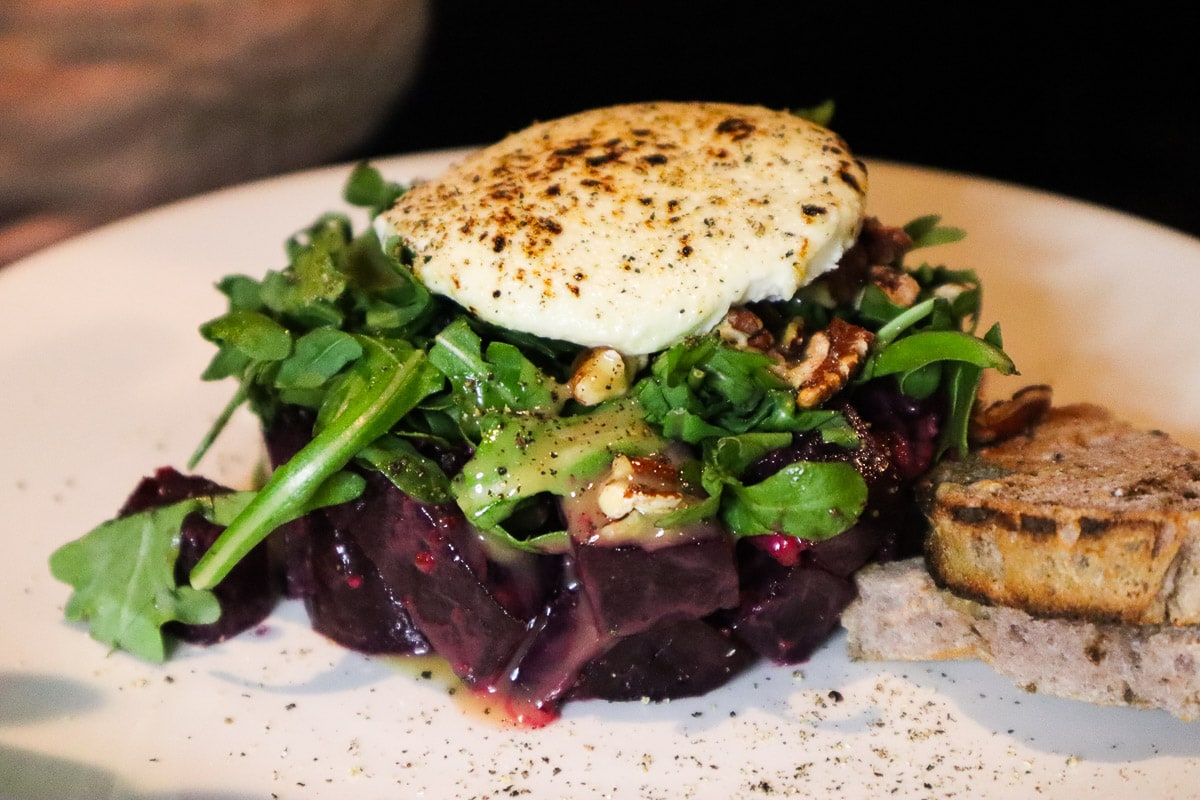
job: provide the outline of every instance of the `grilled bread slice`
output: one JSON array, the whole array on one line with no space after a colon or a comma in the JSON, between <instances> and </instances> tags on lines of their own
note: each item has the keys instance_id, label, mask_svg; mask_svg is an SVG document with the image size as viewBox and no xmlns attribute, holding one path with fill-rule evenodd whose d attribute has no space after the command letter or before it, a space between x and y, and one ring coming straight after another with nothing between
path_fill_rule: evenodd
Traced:
<instances>
[{"instance_id":1,"label":"grilled bread slice","mask_svg":"<svg viewBox=\"0 0 1200 800\"><path fill-rule=\"evenodd\" d=\"M922 661L977 658L1028 691L1108 705L1160 708L1184 720L1200 720L1200 626L1104 624L1078 619L1038 617L1012 607L986 605L959 596L936 585L921 557L865 567L856 577L860 596L842 613L849 655L858 660Z\"/></svg>"},{"instance_id":2,"label":"grilled bread slice","mask_svg":"<svg viewBox=\"0 0 1200 800\"><path fill-rule=\"evenodd\" d=\"M975 452L970 458L942 463L930 476L923 491L925 510L933 526L925 547L929 570L939 585L959 595L989 604L1012 607L1037 616L1144 625L1200 625L1200 457L1161 432L1137 430L1097 406L1081 404L1052 408L1029 431Z\"/></svg>"}]
</instances>

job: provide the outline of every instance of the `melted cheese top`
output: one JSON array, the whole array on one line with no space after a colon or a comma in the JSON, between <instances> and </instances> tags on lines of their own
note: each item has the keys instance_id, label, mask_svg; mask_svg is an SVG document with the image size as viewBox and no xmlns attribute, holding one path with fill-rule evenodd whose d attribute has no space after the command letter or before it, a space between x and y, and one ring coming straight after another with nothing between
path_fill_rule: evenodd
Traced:
<instances>
[{"instance_id":1,"label":"melted cheese top","mask_svg":"<svg viewBox=\"0 0 1200 800\"><path fill-rule=\"evenodd\" d=\"M740 105L689 103L648 103L599 109L534 125L466 158L438 179L418 184L375 221L383 241L394 235L415 253L413 271L432 291L447 296L486 321L508 328L591 347L606 346L630 355L650 354L717 325L733 304L791 297L801 286L833 267L857 236L865 203L866 171L836 134L787 112Z\"/></svg>"}]
</instances>

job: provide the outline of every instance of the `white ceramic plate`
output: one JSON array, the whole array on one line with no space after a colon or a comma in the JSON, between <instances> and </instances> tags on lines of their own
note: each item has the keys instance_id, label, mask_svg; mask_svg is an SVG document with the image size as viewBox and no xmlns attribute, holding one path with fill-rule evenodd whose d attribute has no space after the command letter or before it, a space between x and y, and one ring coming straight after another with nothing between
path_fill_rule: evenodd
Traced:
<instances>
[{"instance_id":1,"label":"white ceramic plate","mask_svg":"<svg viewBox=\"0 0 1200 800\"><path fill-rule=\"evenodd\" d=\"M212 285L222 274L282 267L282 240L325 210L337 207L346 169L336 168L276 179L183 202L91 233L0 271L0 419L4 425L0 486L0 796L23 798L289 798L372 797L755 798L796 795L830 797L1112 797L1193 795L1200 782L1200 729L1162 713L1103 708L1022 693L977 664L851 664L838 638L800 669L763 666L708 697L659 705L588 702L569 706L562 721L539 731L500 726L478 705L465 704L431 664L403 667L341 651L306 629L302 607L286 603L261 630L211 650L186 650L162 667L110 653L60 617L68 591L46 572L48 553L111 515L140 476L165 463L181 467L231 389L197 380L211 353L195 328L224 309ZM872 209L894 224L934 211L971 232L965 242L917 254L982 273L989 317L1005 320L1006 342L1030 382L1052 382L1061 401L1095 399L1194 444L1200 442L1200 354L1194 344L1200 300L1200 242L1118 213L998 183L877 162L872 165ZM219 480L244 485L259 454L253 422L241 417L200 469ZM455 156L442 153L380 162L389 177L433 175Z\"/></svg>"}]
</instances>

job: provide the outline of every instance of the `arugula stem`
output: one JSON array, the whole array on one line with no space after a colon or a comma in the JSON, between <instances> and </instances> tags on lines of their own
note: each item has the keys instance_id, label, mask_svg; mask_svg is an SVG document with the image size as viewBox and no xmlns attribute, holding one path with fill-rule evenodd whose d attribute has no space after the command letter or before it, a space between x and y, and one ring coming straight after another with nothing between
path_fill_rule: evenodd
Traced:
<instances>
[{"instance_id":1,"label":"arugula stem","mask_svg":"<svg viewBox=\"0 0 1200 800\"><path fill-rule=\"evenodd\" d=\"M879 328L875 335L874 344L875 349L878 350L891 343L902 332L926 317L932 312L935 304L935 298L930 298L922 302L912 306Z\"/></svg>"},{"instance_id":2,"label":"arugula stem","mask_svg":"<svg viewBox=\"0 0 1200 800\"><path fill-rule=\"evenodd\" d=\"M220 413L186 464L189 469L194 469L198 463L208 451L219 434L226 426L234 413L249 397L244 383L239 385L238 389Z\"/></svg>"},{"instance_id":3,"label":"arugula stem","mask_svg":"<svg viewBox=\"0 0 1200 800\"><path fill-rule=\"evenodd\" d=\"M327 479L340 470L364 447L385 433L426 396L441 386L440 377L435 377L423 351L409 349L407 353L399 354L370 337L358 337L364 346L364 357L360 363L360 371L368 375L357 388L349 391L334 416L295 457L275 470L268 481L195 566L190 575L191 586L198 589L208 589L218 584L239 561L278 526L297 516Z\"/></svg>"}]
</instances>

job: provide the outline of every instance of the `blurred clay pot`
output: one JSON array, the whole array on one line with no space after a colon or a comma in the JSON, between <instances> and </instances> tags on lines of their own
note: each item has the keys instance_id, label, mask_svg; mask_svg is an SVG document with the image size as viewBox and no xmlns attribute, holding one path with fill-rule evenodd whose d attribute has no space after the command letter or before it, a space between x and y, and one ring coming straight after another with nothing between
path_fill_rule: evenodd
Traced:
<instances>
[{"instance_id":1,"label":"blurred clay pot","mask_svg":"<svg viewBox=\"0 0 1200 800\"><path fill-rule=\"evenodd\" d=\"M162 202L215 187L343 158L375 131L413 81L430 21L425 0L7 0L0 5L0 264L44 241Z\"/></svg>"}]
</instances>

